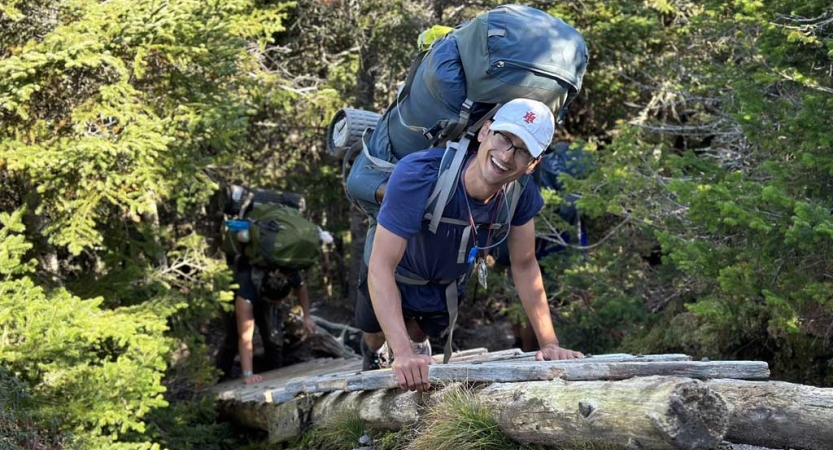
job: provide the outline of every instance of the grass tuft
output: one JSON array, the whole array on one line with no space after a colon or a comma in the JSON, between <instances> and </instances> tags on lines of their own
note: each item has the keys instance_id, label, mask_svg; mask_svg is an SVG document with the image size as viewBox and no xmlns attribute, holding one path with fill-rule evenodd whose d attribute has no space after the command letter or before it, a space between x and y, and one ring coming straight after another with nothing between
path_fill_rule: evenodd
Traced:
<instances>
[{"instance_id":1,"label":"grass tuft","mask_svg":"<svg viewBox=\"0 0 833 450\"><path fill-rule=\"evenodd\" d=\"M414 438L408 445L407 450L504 450L520 447L503 434L488 407L477 399L473 391L467 388L459 388L445 394L426 414L424 422L418 429Z\"/></svg>"},{"instance_id":2,"label":"grass tuft","mask_svg":"<svg viewBox=\"0 0 833 450\"><path fill-rule=\"evenodd\" d=\"M365 432L365 423L355 411L342 411L328 415L326 419L306 432L297 446L297 450L341 450L359 447L359 440Z\"/></svg>"}]
</instances>

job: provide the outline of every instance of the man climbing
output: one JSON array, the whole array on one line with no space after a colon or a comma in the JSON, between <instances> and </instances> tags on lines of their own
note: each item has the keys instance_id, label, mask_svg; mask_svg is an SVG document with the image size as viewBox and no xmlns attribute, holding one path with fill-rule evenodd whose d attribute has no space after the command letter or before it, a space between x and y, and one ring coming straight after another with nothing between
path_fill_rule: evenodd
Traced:
<instances>
[{"instance_id":1,"label":"man climbing","mask_svg":"<svg viewBox=\"0 0 833 450\"><path fill-rule=\"evenodd\" d=\"M256 325L263 343L266 362L260 370L269 370L280 367L283 362L283 322L286 318L290 306L288 300L290 293L294 295L303 312L302 338L314 335L316 327L311 318L307 287L300 270L275 268L267 271L252 267L242 258L238 263L234 274L235 280L239 287L235 294L234 316L226 319L227 336L218 361L218 366L224 373L224 378L230 378L234 355L239 353L244 385L262 381L261 375L255 373L253 361L253 340Z\"/></svg>"},{"instance_id":2,"label":"man climbing","mask_svg":"<svg viewBox=\"0 0 833 450\"><path fill-rule=\"evenodd\" d=\"M239 354L244 383L248 384L261 381L262 377L256 374L253 359L253 338L255 326L260 331L267 361L258 370L268 370L282 366L284 361L284 323L291 307L287 299L293 291L303 314L303 326L300 332L302 339L315 333L315 326L310 313L309 294L300 271L313 265L318 260L320 241L332 242L332 236L302 216L304 201L301 195L231 185L218 191L217 203L222 205L223 214L236 218L224 222L222 247L239 289L235 293L235 315L226 317L226 340L217 358L217 365L223 372L223 379L230 379L235 353Z\"/></svg>"},{"instance_id":3,"label":"man climbing","mask_svg":"<svg viewBox=\"0 0 833 450\"><path fill-rule=\"evenodd\" d=\"M445 149L435 148L411 154L398 162L390 178L379 215L366 275L360 281L356 312L357 324L364 333L363 350L366 370L378 367L378 351L386 341L395 356L392 367L402 388L421 391L429 388L428 367L433 361L432 356L415 353L410 342L422 343L430 336L439 337L445 329L451 334L456 318L457 300L463 293L464 282L476 264L481 282L485 284L484 251L508 240L513 274L524 309L535 332L541 349L536 355L536 361L581 358L581 353L560 347L554 330L539 268L535 256L535 229L533 217L543 206L543 199L533 181L515 187L518 194L509 195L507 186L531 173L554 135L554 117L549 108L540 101L517 99L506 103L476 134L476 150L467 156L452 191L435 232L430 231L425 213L436 184ZM506 224L496 223L500 216L506 217ZM448 355L450 337L445 349Z\"/></svg>"}]
</instances>

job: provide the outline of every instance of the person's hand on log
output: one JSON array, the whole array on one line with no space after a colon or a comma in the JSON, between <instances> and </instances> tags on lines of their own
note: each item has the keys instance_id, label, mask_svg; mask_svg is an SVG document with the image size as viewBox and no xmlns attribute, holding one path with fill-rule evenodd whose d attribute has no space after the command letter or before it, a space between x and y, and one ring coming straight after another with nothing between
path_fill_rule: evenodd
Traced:
<instances>
[{"instance_id":1,"label":"person's hand on log","mask_svg":"<svg viewBox=\"0 0 833 450\"><path fill-rule=\"evenodd\" d=\"M244 372L243 379L243 383L246 385L259 382L262 381L262 376L258 374L253 374L250 372Z\"/></svg>"},{"instance_id":2,"label":"person's hand on log","mask_svg":"<svg viewBox=\"0 0 833 450\"><path fill-rule=\"evenodd\" d=\"M584 358L584 356L581 352L575 351L560 347L557 343L552 343L544 346L536 353L535 360L538 361L547 361L571 359L577 359Z\"/></svg>"},{"instance_id":3,"label":"person's hand on log","mask_svg":"<svg viewBox=\"0 0 833 450\"><path fill-rule=\"evenodd\" d=\"M310 315L305 315L303 321L303 327L301 333L302 338L307 339L316 334L316 325L312 319Z\"/></svg>"},{"instance_id":4,"label":"person's hand on log","mask_svg":"<svg viewBox=\"0 0 833 450\"><path fill-rule=\"evenodd\" d=\"M431 356L414 354L413 352L407 352L401 355L395 353L392 368L396 376L398 383L403 390L418 391L422 392L430 389L429 378L429 367L434 361Z\"/></svg>"}]
</instances>

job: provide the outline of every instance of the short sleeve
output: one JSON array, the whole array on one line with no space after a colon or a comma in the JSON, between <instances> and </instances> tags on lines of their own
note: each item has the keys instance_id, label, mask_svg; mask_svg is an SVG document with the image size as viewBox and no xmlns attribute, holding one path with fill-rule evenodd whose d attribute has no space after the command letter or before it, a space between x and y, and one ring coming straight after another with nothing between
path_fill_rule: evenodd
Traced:
<instances>
[{"instance_id":1,"label":"short sleeve","mask_svg":"<svg viewBox=\"0 0 833 450\"><path fill-rule=\"evenodd\" d=\"M409 239L420 230L428 198L435 184L439 165L437 158L426 158L426 151L421 151L409 155L397 164L389 180L381 208L377 220L384 228L405 239Z\"/></svg>"},{"instance_id":2,"label":"short sleeve","mask_svg":"<svg viewBox=\"0 0 833 450\"><path fill-rule=\"evenodd\" d=\"M296 289L306 284L301 271L296 269L291 271L288 275L289 281L291 288Z\"/></svg>"},{"instance_id":3,"label":"short sleeve","mask_svg":"<svg viewBox=\"0 0 833 450\"><path fill-rule=\"evenodd\" d=\"M236 296L253 303L257 300L258 294L257 290L252 279L252 271L251 267L247 265L239 267L235 274L235 280L239 287L236 292Z\"/></svg>"}]
</instances>

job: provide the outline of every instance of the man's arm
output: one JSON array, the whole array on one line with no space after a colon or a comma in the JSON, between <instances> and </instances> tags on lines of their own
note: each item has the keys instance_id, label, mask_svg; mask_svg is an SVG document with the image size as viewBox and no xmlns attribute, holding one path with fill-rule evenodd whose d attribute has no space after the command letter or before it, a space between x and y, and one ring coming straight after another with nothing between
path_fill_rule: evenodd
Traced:
<instances>
[{"instance_id":1,"label":"man's arm","mask_svg":"<svg viewBox=\"0 0 833 450\"><path fill-rule=\"evenodd\" d=\"M253 373L253 337L255 325L254 320L254 306L242 297L237 296L235 300L235 313L237 322L238 336L238 349L240 358L241 368L243 372L243 383L248 384L261 381L261 376Z\"/></svg>"},{"instance_id":2,"label":"man's arm","mask_svg":"<svg viewBox=\"0 0 833 450\"><path fill-rule=\"evenodd\" d=\"M298 304L301 308L303 313L303 321L304 325L303 332L303 337L308 337L314 335L316 331L316 326L312 319L310 309L309 295L306 283L304 283L292 289L297 299Z\"/></svg>"},{"instance_id":3,"label":"man's arm","mask_svg":"<svg viewBox=\"0 0 833 450\"><path fill-rule=\"evenodd\" d=\"M368 287L374 311L387 341L395 356L393 368L402 389L423 390L428 388L428 366L434 360L429 357L413 354L403 316L400 294L394 277L395 271L407 247L407 240L386 229L381 225L377 225L368 271Z\"/></svg>"},{"instance_id":4,"label":"man's arm","mask_svg":"<svg viewBox=\"0 0 833 450\"><path fill-rule=\"evenodd\" d=\"M513 279L524 309L537 338L541 350L536 355L536 360L552 360L582 358L583 354L560 347L552 322L549 306L544 289L541 273L534 251L535 237L534 218L523 225L512 227L508 238Z\"/></svg>"}]
</instances>

